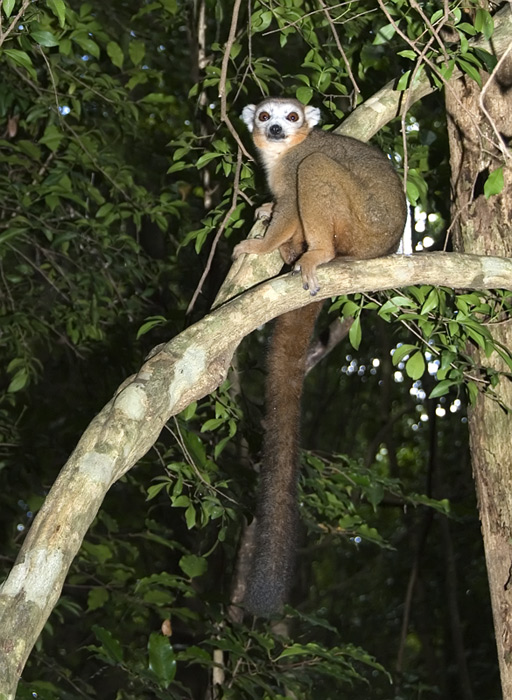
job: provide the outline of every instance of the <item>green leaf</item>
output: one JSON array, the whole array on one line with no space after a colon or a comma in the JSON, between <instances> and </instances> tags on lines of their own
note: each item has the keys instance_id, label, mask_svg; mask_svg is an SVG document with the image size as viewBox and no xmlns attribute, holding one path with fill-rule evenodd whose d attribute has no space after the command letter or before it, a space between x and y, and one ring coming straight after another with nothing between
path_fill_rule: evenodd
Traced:
<instances>
[{"instance_id":1,"label":"green leaf","mask_svg":"<svg viewBox=\"0 0 512 700\"><path fill-rule=\"evenodd\" d=\"M450 511L450 501L447 499L440 499L442 500L433 499L421 494L411 493L407 500L416 505L420 504L425 505L434 509L437 511L446 515L449 515Z\"/></svg>"},{"instance_id":2,"label":"green leaf","mask_svg":"<svg viewBox=\"0 0 512 700\"><path fill-rule=\"evenodd\" d=\"M431 311L439 306L439 294L437 289L433 288L427 297L423 305L420 313L426 315Z\"/></svg>"},{"instance_id":3,"label":"green leaf","mask_svg":"<svg viewBox=\"0 0 512 700\"><path fill-rule=\"evenodd\" d=\"M411 168L408 173L407 180L407 195L411 204L415 205L419 199L423 199L426 198L428 191L428 186L422 173L415 168Z\"/></svg>"},{"instance_id":4,"label":"green leaf","mask_svg":"<svg viewBox=\"0 0 512 700\"><path fill-rule=\"evenodd\" d=\"M302 655L311 654L312 648L311 650L312 645L306 645L306 646L296 643L287 648L278 656L277 661L287 657Z\"/></svg>"},{"instance_id":5,"label":"green leaf","mask_svg":"<svg viewBox=\"0 0 512 700\"><path fill-rule=\"evenodd\" d=\"M0 234L0 245L6 242L12 238L14 238L24 233L28 229L24 228L20 229L16 228L7 229L7 230Z\"/></svg>"},{"instance_id":6,"label":"green leaf","mask_svg":"<svg viewBox=\"0 0 512 700\"><path fill-rule=\"evenodd\" d=\"M378 314L383 318L387 319L390 314L399 312L403 307L409 307L416 308L416 302L408 297L399 296L395 296L387 301L383 305L379 310Z\"/></svg>"},{"instance_id":7,"label":"green leaf","mask_svg":"<svg viewBox=\"0 0 512 700\"><path fill-rule=\"evenodd\" d=\"M220 157L221 155L222 154L216 152L212 152L210 153L206 153L201 156L197 161L196 164L196 168L199 168L198 169L202 167L214 159Z\"/></svg>"},{"instance_id":8,"label":"green leaf","mask_svg":"<svg viewBox=\"0 0 512 700\"><path fill-rule=\"evenodd\" d=\"M397 55L407 58L410 60L415 61L417 56L417 55L413 50L407 49L408 50L403 50L398 52Z\"/></svg>"},{"instance_id":9,"label":"green leaf","mask_svg":"<svg viewBox=\"0 0 512 700\"><path fill-rule=\"evenodd\" d=\"M173 164L173 165L168 168L167 173L168 174L175 172L181 171L185 169L192 167L186 163L182 161L180 161Z\"/></svg>"},{"instance_id":10,"label":"green leaf","mask_svg":"<svg viewBox=\"0 0 512 700\"><path fill-rule=\"evenodd\" d=\"M420 379L423 375L425 371L426 366L424 357L421 351L418 351L412 355L406 363L405 368L406 373L411 379L416 380Z\"/></svg>"},{"instance_id":11,"label":"green leaf","mask_svg":"<svg viewBox=\"0 0 512 700\"><path fill-rule=\"evenodd\" d=\"M353 301L349 299L343 304L342 314L344 318L350 317L354 317L358 313L360 306Z\"/></svg>"},{"instance_id":12,"label":"green leaf","mask_svg":"<svg viewBox=\"0 0 512 700\"><path fill-rule=\"evenodd\" d=\"M197 401L193 401L189 406L180 413L180 417L184 420L186 421L190 421L195 415L197 408Z\"/></svg>"},{"instance_id":13,"label":"green leaf","mask_svg":"<svg viewBox=\"0 0 512 700\"><path fill-rule=\"evenodd\" d=\"M3 53L15 63L25 68L29 72L32 77L37 78L30 56L24 51L16 49L5 49Z\"/></svg>"},{"instance_id":14,"label":"green leaf","mask_svg":"<svg viewBox=\"0 0 512 700\"><path fill-rule=\"evenodd\" d=\"M114 638L110 631L98 625L93 625L92 630L102 645L102 649L108 658L116 662L121 662L123 659L123 651L120 642Z\"/></svg>"},{"instance_id":15,"label":"green leaf","mask_svg":"<svg viewBox=\"0 0 512 700\"><path fill-rule=\"evenodd\" d=\"M20 150L30 156L31 159L37 160L41 160L41 149L37 145L30 141L23 139L19 139L18 144Z\"/></svg>"},{"instance_id":16,"label":"green leaf","mask_svg":"<svg viewBox=\"0 0 512 700\"><path fill-rule=\"evenodd\" d=\"M17 371L6 390L10 393L14 393L23 389L26 385L28 381L28 371L24 368Z\"/></svg>"},{"instance_id":17,"label":"green leaf","mask_svg":"<svg viewBox=\"0 0 512 700\"><path fill-rule=\"evenodd\" d=\"M71 34L70 38L74 41L88 54L98 59L100 55L100 49L97 43L92 40L89 36L87 32L82 30L80 31L76 31Z\"/></svg>"},{"instance_id":18,"label":"green leaf","mask_svg":"<svg viewBox=\"0 0 512 700\"><path fill-rule=\"evenodd\" d=\"M487 200L493 195L499 194L502 192L504 185L504 180L503 169L504 168L500 167L490 173L487 179L484 184L484 195Z\"/></svg>"},{"instance_id":19,"label":"green leaf","mask_svg":"<svg viewBox=\"0 0 512 700\"><path fill-rule=\"evenodd\" d=\"M412 71L408 70L407 71L403 73L398 82L396 88L397 91L404 91L408 86L411 73L411 72Z\"/></svg>"},{"instance_id":20,"label":"green leaf","mask_svg":"<svg viewBox=\"0 0 512 700\"><path fill-rule=\"evenodd\" d=\"M108 590L105 588L94 588L89 592L88 597L88 611L95 610L104 606L106 602L108 602L110 596Z\"/></svg>"},{"instance_id":21,"label":"green leaf","mask_svg":"<svg viewBox=\"0 0 512 700\"><path fill-rule=\"evenodd\" d=\"M443 380L438 383L430 393L429 396L430 399L435 398L446 395L449 391L451 387L456 385L458 383L448 380Z\"/></svg>"},{"instance_id":22,"label":"green leaf","mask_svg":"<svg viewBox=\"0 0 512 700\"><path fill-rule=\"evenodd\" d=\"M471 36L475 36L477 32L474 27L474 26L466 22L462 22L457 25L457 29L458 29L460 34L461 31ZM461 52L465 53L467 49ZM462 41L461 43L461 48L462 46Z\"/></svg>"},{"instance_id":23,"label":"green leaf","mask_svg":"<svg viewBox=\"0 0 512 700\"><path fill-rule=\"evenodd\" d=\"M490 39L493 33L494 29L494 23L493 18L489 11L482 8L478 8L476 12L474 26L477 32L482 32L483 36L488 40Z\"/></svg>"},{"instance_id":24,"label":"green leaf","mask_svg":"<svg viewBox=\"0 0 512 700\"><path fill-rule=\"evenodd\" d=\"M451 60L445 63L438 67L445 82L447 82L451 79L455 66L455 60Z\"/></svg>"},{"instance_id":25,"label":"green leaf","mask_svg":"<svg viewBox=\"0 0 512 700\"><path fill-rule=\"evenodd\" d=\"M128 48L130 59L134 65L139 65L144 57L146 51L144 42L140 40L131 40Z\"/></svg>"},{"instance_id":26,"label":"green leaf","mask_svg":"<svg viewBox=\"0 0 512 700\"><path fill-rule=\"evenodd\" d=\"M210 419L205 422L202 426L201 428L201 432L211 431L215 430L219 427L225 422L223 419L219 418L220 419Z\"/></svg>"},{"instance_id":27,"label":"green leaf","mask_svg":"<svg viewBox=\"0 0 512 700\"><path fill-rule=\"evenodd\" d=\"M106 45L107 53L113 64L117 67L121 69L124 61L124 56L121 48L117 42L111 41Z\"/></svg>"},{"instance_id":28,"label":"green leaf","mask_svg":"<svg viewBox=\"0 0 512 700\"><path fill-rule=\"evenodd\" d=\"M179 561L179 565L182 571L191 579L203 575L207 571L208 565L205 558L194 555L184 555Z\"/></svg>"},{"instance_id":29,"label":"green leaf","mask_svg":"<svg viewBox=\"0 0 512 700\"><path fill-rule=\"evenodd\" d=\"M251 20L251 27L252 33L257 33L265 31L270 25L272 21L273 17L273 13L269 10L261 11L263 10L258 10L252 15Z\"/></svg>"},{"instance_id":30,"label":"green leaf","mask_svg":"<svg viewBox=\"0 0 512 700\"><path fill-rule=\"evenodd\" d=\"M172 501L173 505L173 507L188 507L190 504L190 499L188 496L184 495L180 495Z\"/></svg>"},{"instance_id":31,"label":"green leaf","mask_svg":"<svg viewBox=\"0 0 512 700\"><path fill-rule=\"evenodd\" d=\"M110 202L108 202L104 204L97 210L96 215L97 218L102 218L110 214L114 207L114 205Z\"/></svg>"},{"instance_id":32,"label":"green leaf","mask_svg":"<svg viewBox=\"0 0 512 700\"><path fill-rule=\"evenodd\" d=\"M373 482L370 486L366 493L367 497L375 512L377 511L377 506L382 500L384 496L384 490L383 485L377 482Z\"/></svg>"},{"instance_id":33,"label":"green leaf","mask_svg":"<svg viewBox=\"0 0 512 700\"><path fill-rule=\"evenodd\" d=\"M113 557L113 553L109 546L105 544L95 544L85 540L82 544L82 548L89 556L91 560L99 563L103 564Z\"/></svg>"},{"instance_id":34,"label":"green leaf","mask_svg":"<svg viewBox=\"0 0 512 700\"><path fill-rule=\"evenodd\" d=\"M53 34L49 31L36 30L31 32L30 35L34 41L43 46L47 47L51 47L58 46L59 42L58 41Z\"/></svg>"},{"instance_id":35,"label":"green leaf","mask_svg":"<svg viewBox=\"0 0 512 700\"><path fill-rule=\"evenodd\" d=\"M394 349L392 356L392 362L393 366L397 366L405 357L418 349L417 346L409 344L404 344Z\"/></svg>"},{"instance_id":36,"label":"green leaf","mask_svg":"<svg viewBox=\"0 0 512 700\"><path fill-rule=\"evenodd\" d=\"M474 406L477 400L478 396L478 388L474 381L468 381L466 386L469 398L470 403Z\"/></svg>"},{"instance_id":37,"label":"green leaf","mask_svg":"<svg viewBox=\"0 0 512 700\"><path fill-rule=\"evenodd\" d=\"M395 34L396 30L395 25L390 23L379 28L376 36L373 42L373 45L380 45L389 43L389 42Z\"/></svg>"},{"instance_id":38,"label":"green leaf","mask_svg":"<svg viewBox=\"0 0 512 700\"><path fill-rule=\"evenodd\" d=\"M187 526L188 529L190 530L195 527L196 523L196 513L195 509L193 505L191 505L186 509L185 514L185 519Z\"/></svg>"},{"instance_id":39,"label":"green leaf","mask_svg":"<svg viewBox=\"0 0 512 700\"><path fill-rule=\"evenodd\" d=\"M410 203L414 206L416 205L420 195L419 190L415 183L414 184L409 178L406 183L406 189L407 197Z\"/></svg>"},{"instance_id":40,"label":"green leaf","mask_svg":"<svg viewBox=\"0 0 512 700\"><path fill-rule=\"evenodd\" d=\"M174 161L178 161L190 153L191 149L189 145L186 145L188 146L177 148L174 152L172 157Z\"/></svg>"},{"instance_id":41,"label":"green leaf","mask_svg":"<svg viewBox=\"0 0 512 700\"><path fill-rule=\"evenodd\" d=\"M6 17L9 18L12 12L15 2L15 0L4 0L2 6Z\"/></svg>"},{"instance_id":42,"label":"green leaf","mask_svg":"<svg viewBox=\"0 0 512 700\"><path fill-rule=\"evenodd\" d=\"M360 315L356 316L349 330L349 340L353 348L357 350L359 348L362 337L362 332L361 328Z\"/></svg>"},{"instance_id":43,"label":"green leaf","mask_svg":"<svg viewBox=\"0 0 512 700\"><path fill-rule=\"evenodd\" d=\"M150 485L147 490L147 494L146 501L151 500L157 496L169 483L168 481L164 481L157 484Z\"/></svg>"},{"instance_id":44,"label":"green leaf","mask_svg":"<svg viewBox=\"0 0 512 700\"><path fill-rule=\"evenodd\" d=\"M146 334L155 327L164 325L167 321L166 317L160 316L155 316L147 319L139 328L137 332L136 338L137 340L141 337Z\"/></svg>"},{"instance_id":45,"label":"green leaf","mask_svg":"<svg viewBox=\"0 0 512 700\"><path fill-rule=\"evenodd\" d=\"M45 196L45 202L50 210L51 211L53 212L59 205L61 200L60 199L57 195L53 194L50 194Z\"/></svg>"},{"instance_id":46,"label":"green leaf","mask_svg":"<svg viewBox=\"0 0 512 700\"><path fill-rule=\"evenodd\" d=\"M168 13L173 15L176 14L176 13L178 9L177 0L160 0L162 6Z\"/></svg>"},{"instance_id":47,"label":"green leaf","mask_svg":"<svg viewBox=\"0 0 512 700\"><path fill-rule=\"evenodd\" d=\"M441 362L440 369L445 370L449 369L452 364L456 358L456 353L450 350L446 349L441 352Z\"/></svg>"},{"instance_id":48,"label":"green leaf","mask_svg":"<svg viewBox=\"0 0 512 700\"><path fill-rule=\"evenodd\" d=\"M140 101L144 103L155 104L173 104L176 102L176 98L172 95L162 92L152 92L144 96Z\"/></svg>"},{"instance_id":49,"label":"green leaf","mask_svg":"<svg viewBox=\"0 0 512 700\"><path fill-rule=\"evenodd\" d=\"M59 44L59 53L66 56L70 56L72 52L72 45L70 40L68 39L62 39Z\"/></svg>"},{"instance_id":50,"label":"green leaf","mask_svg":"<svg viewBox=\"0 0 512 700\"><path fill-rule=\"evenodd\" d=\"M58 128L54 125L50 125L46 127L43 135L39 141L41 143L45 145L53 152L57 151L62 140L64 136Z\"/></svg>"},{"instance_id":51,"label":"green leaf","mask_svg":"<svg viewBox=\"0 0 512 700\"><path fill-rule=\"evenodd\" d=\"M310 101L313 95L313 89L305 86L300 86L296 91L296 99L303 103L307 105Z\"/></svg>"},{"instance_id":52,"label":"green leaf","mask_svg":"<svg viewBox=\"0 0 512 700\"><path fill-rule=\"evenodd\" d=\"M175 676L177 667L175 653L170 643L168 638L159 633L153 632L150 636L148 642L148 662L149 668L156 677L161 688L168 688Z\"/></svg>"},{"instance_id":53,"label":"green leaf","mask_svg":"<svg viewBox=\"0 0 512 700\"><path fill-rule=\"evenodd\" d=\"M461 69L481 86L481 77L479 72L477 68L466 60L457 57L457 62Z\"/></svg>"},{"instance_id":54,"label":"green leaf","mask_svg":"<svg viewBox=\"0 0 512 700\"><path fill-rule=\"evenodd\" d=\"M65 3L61 0L47 0L47 5L52 11L59 20L59 25L63 28L65 25L65 16L66 8Z\"/></svg>"}]
</instances>

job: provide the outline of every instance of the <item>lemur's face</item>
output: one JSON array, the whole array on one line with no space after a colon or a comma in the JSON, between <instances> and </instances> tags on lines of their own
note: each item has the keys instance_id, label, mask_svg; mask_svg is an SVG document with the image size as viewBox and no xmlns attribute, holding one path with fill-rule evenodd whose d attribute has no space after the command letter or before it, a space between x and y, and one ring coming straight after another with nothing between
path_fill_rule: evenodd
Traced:
<instances>
[{"instance_id":1,"label":"lemur's face","mask_svg":"<svg viewBox=\"0 0 512 700\"><path fill-rule=\"evenodd\" d=\"M275 149L286 150L304 140L312 128L319 122L320 112L317 108L305 106L293 99L270 98L257 105L247 105L242 112L242 118L251 132L256 146L261 149Z\"/></svg>"}]
</instances>

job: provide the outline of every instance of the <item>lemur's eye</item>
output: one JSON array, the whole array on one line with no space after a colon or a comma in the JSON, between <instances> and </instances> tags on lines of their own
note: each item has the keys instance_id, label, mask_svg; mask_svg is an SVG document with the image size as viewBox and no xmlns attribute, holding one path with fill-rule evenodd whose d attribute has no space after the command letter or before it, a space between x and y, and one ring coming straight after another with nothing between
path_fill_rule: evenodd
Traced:
<instances>
[{"instance_id":1,"label":"lemur's eye","mask_svg":"<svg viewBox=\"0 0 512 700\"><path fill-rule=\"evenodd\" d=\"M292 122L297 122L299 119L299 114L298 116L297 112L292 112L287 115L287 120L291 121Z\"/></svg>"},{"instance_id":2,"label":"lemur's eye","mask_svg":"<svg viewBox=\"0 0 512 700\"><path fill-rule=\"evenodd\" d=\"M270 115L268 112L264 111L258 115L259 122L260 121L264 122L270 119Z\"/></svg>"}]
</instances>

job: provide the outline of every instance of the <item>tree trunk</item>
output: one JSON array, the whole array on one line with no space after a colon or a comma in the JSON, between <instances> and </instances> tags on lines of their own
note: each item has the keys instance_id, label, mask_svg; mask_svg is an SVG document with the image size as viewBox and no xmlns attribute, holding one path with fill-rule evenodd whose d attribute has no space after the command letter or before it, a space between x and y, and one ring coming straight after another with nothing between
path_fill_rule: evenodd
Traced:
<instances>
[{"instance_id":1,"label":"tree trunk","mask_svg":"<svg viewBox=\"0 0 512 700\"><path fill-rule=\"evenodd\" d=\"M512 134L512 55L509 50L500 61L492 75L482 74L482 88L468 77L451 82L446 91L451 166L453 241L456 251L484 255L510 256L512 252L512 164L506 147ZM512 700L512 452L511 447L512 415L504 410L497 401L480 392L469 416L471 453L486 557L503 694L503 700ZM512 323L508 318L492 326L494 340L508 348L512 348ZM503 166L504 186L501 193L485 198L484 185L490 173ZM512 382L503 376L495 391L500 402L507 407L512 407ZM504 363L495 354L488 360L480 349L474 349L474 358L479 365L490 365L497 370L506 370Z\"/></svg>"}]
</instances>

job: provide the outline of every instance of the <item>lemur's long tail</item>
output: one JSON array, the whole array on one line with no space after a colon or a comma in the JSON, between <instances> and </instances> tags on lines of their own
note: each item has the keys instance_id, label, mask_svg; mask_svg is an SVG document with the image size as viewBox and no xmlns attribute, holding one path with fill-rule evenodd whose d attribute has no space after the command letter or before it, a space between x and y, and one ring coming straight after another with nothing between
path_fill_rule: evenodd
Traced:
<instances>
[{"instance_id":1,"label":"lemur's long tail","mask_svg":"<svg viewBox=\"0 0 512 700\"><path fill-rule=\"evenodd\" d=\"M314 324L322 306L319 301L278 317L276 322L268 357L266 388L266 411L263 461L256 514L256 542L243 606L255 615L266 616L279 611L285 601L294 567L298 522L297 484L299 471L299 447L300 407L307 353Z\"/></svg>"}]
</instances>

